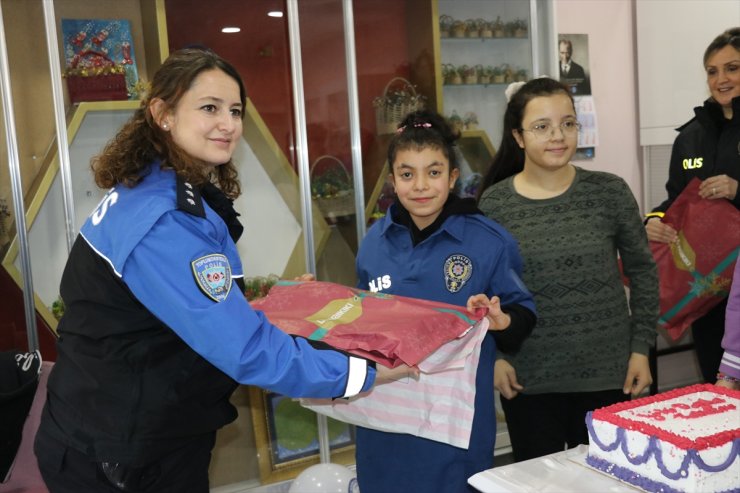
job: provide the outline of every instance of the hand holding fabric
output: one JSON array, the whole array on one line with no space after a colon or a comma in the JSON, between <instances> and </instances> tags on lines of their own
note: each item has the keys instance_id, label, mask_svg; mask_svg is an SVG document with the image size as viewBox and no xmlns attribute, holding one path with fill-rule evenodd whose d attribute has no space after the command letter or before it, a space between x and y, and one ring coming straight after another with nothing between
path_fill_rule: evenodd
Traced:
<instances>
[{"instance_id":1,"label":"hand holding fabric","mask_svg":"<svg viewBox=\"0 0 740 493\"><path fill-rule=\"evenodd\" d=\"M721 379L717 380L716 384L717 386L727 388L733 390L740 390L740 382L736 381L723 380Z\"/></svg>"},{"instance_id":2,"label":"hand holding fabric","mask_svg":"<svg viewBox=\"0 0 740 493\"><path fill-rule=\"evenodd\" d=\"M725 174L710 177L704 180L699 187L699 193L701 197L709 200L724 199L733 200L736 196L738 185L738 181Z\"/></svg>"},{"instance_id":3,"label":"hand holding fabric","mask_svg":"<svg viewBox=\"0 0 740 493\"><path fill-rule=\"evenodd\" d=\"M652 218L647 221L645 227L647 236L649 241L653 241L661 243L674 243L678 238L678 234L676 230L668 224L664 223L658 218Z\"/></svg>"},{"instance_id":4,"label":"hand holding fabric","mask_svg":"<svg viewBox=\"0 0 740 493\"><path fill-rule=\"evenodd\" d=\"M506 313L502 311L499 296L494 296L490 299L484 294L478 294L470 297L467 302L467 308L469 312L474 313L481 308L487 309L486 315L489 322L489 329L494 331L507 329L511 322L511 317Z\"/></svg>"},{"instance_id":5,"label":"hand holding fabric","mask_svg":"<svg viewBox=\"0 0 740 493\"><path fill-rule=\"evenodd\" d=\"M410 366L402 364L394 368L390 368L379 363L376 368L377 372L375 385L378 385L404 379L409 377L415 380L419 380L419 369L414 366Z\"/></svg>"}]
</instances>

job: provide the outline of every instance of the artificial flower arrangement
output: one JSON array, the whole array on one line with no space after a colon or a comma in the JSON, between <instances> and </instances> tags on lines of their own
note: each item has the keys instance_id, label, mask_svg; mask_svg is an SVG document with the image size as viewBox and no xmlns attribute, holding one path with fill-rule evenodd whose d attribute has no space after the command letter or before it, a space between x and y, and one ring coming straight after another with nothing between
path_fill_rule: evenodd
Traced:
<instances>
[{"instance_id":1,"label":"artificial flower arrangement","mask_svg":"<svg viewBox=\"0 0 740 493\"><path fill-rule=\"evenodd\" d=\"M65 310L65 305L60 295L52 304L51 309L52 313L56 320L60 320L64 314Z\"/></svg>"},{"instance_id":2,"label":"artificial flower arrangement","mask_svg":"<svg viewBox=\"0 0 740 493\"><path fill-rule=\"evenodd\" d=\"M279 281L279 277L273 273L267 276L246 277L244 280L245 287L244 294L247 300L250 301L266 296L272 287Z\"/></svg>"},{"instance_id":3,"label":"artificial flower arrangement","mask_svg":"<svg viewBox=\"0 0 740 493\"><path fill-rule=\"evenodd\" d=\"M465 114L463 121L465 130L477 130L479 122L477 114L474 112L470 111Z\"/></svg>"},{"instance_id":4,"label":"artificial flower arrangement","mask_svg":"<svg viewBox=\"0 0 740 493\"><path fill-rule=\"evenodd\" d=\"M443 79L445 84L453 85L457 85L462 84L463 81L461 76L456 67L452 64L447 63L442 66L442 71Z\"/></svg>"},{"instance_id":5,"label":"artificial flower arrangement","mask_svg":"<svg viewBox=\"0 0 740 493\"><path fill-rule=\"evenodd\" d=\"M456 110L453 110L451 115L447 119L450 126L455 133L461 133L464 128L464 121L459 115Z\"/></svg>"},{"instance_id":6,"label":"artificial flower arrangement","mask_svg":"<svg viewBox=\"0 0 740 493\"><path fill-rule=\"evenodd\" d=\"M523 38L527 37L528 28L528 24L526 19L519 18L505 22L499 15L495 20L488 20L481 18L462 20L456 20L452 16L444 14L439 17L440 38L503 38L508 37Z\"/></svg>"},{"instance_id":7,"label":"artificial flower arrangement","mask_svg":"<svg viewBox=\"0 0 740 493\"><path fill-rule=\"evenodd\" d=\"M335 156L323 155L314 160L310 168L312 197L321 211L325 219L332 223L339 217L348 216L355 214L355 198L353 184L350 174L342 161ZM328 163L328 165L320 165L320 163Z\"/></svg>"},{"instance_id":8,"label":"artificial flower arrangement","mask_svg":"<svg viewBox=\"0 0 740 493\"><path fill-rule=\"evenodd\" d=\"M489 66L482 67L479 71L479 83L484 84L491 84L494 70L493 66L487 65Z\"/></svg>"},{"instance_id":9,"label":"artificial flower arrangement","mask_svg":"<svg viewBox=\"0 0 740 493\"><path fill-rule=\"evenodd\" d=\"M123 100L136 97L135 87L139 80L131 32L130 21L123 19L62 19L63 52L66 65L64 76L67 80L70 102L116 100Z\"/></svg>"},{"instance_id":10,"label":"artificial flower arrangement","mask_svg":"<svg viewBox=\"0 0 740 493\"><path fill-rule=\"evenodd\" d=\"M407 114L424 108L426 101L426 97L418 93L414 85L409 81L402 77L394 77L386 85L382 96L374 97L373 104L376 114L376 127L379 135L390 134L395 132L399 124Z\"/></svg>"}]
</instances>

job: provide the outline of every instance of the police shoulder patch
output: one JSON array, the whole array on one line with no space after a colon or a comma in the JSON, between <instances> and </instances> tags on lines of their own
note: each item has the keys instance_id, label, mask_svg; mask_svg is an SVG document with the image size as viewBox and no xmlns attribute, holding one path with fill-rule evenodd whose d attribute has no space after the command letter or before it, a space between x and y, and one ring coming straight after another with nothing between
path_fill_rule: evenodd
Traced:
<instances>
[{"instance_id":1,"label":"police shoulder patch","mask_svg":"<svg viewBox=\"0 0 740 493\"><path fill-rule=\"evenodd\" d=\"M210 298L217 302L225 300L229 293L232 279L231 267L226 256L221 254L211 254L199 258L191 262L191 266L196 283L202 292Z\"/></svg>"},{"instance_id":2,"label":"police shoulder patch","mask_svg":"<svg viewBox=\"0 0 740 493\"><path fill-rule=\"evenodd\" d=\"M457 293L471 277L473 269L473 265L471 260L467 256L459 254L453 254L448 257L444 264L444 275L446 287L450 293Z\"/></svg>"}]
</instances>

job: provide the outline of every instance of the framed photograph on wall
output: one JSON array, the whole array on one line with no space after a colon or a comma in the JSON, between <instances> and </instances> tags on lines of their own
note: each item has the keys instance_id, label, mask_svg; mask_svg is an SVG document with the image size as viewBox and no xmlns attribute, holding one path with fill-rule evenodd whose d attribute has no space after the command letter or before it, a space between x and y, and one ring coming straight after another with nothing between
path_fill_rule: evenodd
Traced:
<instances>
[{"instance_id":1,"label":"framed photograph on wall","mask_svg":"<svg viewBox=\"0 0 740 493\"><path fill-rule=\"evenodd\" d=\"M317 417L316 413L301 406L297 400L257 388L250 389L250 400L261 479L265 484L294 478L306 468L320 462ZM327 419L331 457L331 462L341 464L355 464L355 428L351 425L329 418Z\"/></svg>"}]
</instances>

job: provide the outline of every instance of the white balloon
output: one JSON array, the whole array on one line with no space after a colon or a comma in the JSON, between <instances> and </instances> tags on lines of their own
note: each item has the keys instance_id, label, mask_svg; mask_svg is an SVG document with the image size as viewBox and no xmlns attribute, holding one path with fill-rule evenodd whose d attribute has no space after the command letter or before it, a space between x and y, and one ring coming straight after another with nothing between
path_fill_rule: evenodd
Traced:
<instances>
[{"instance_id":1,"label":"white balloon","mask_svg":"<svg viewBox=\"0 0 740 493\"><path fill-rule=\"evenodd\" d=\"M292 483L288 493L359 493L359 487L357 483L355 472L342 465L331 463L313 465L301 472Z\"/></svg>"}]
</instances>

